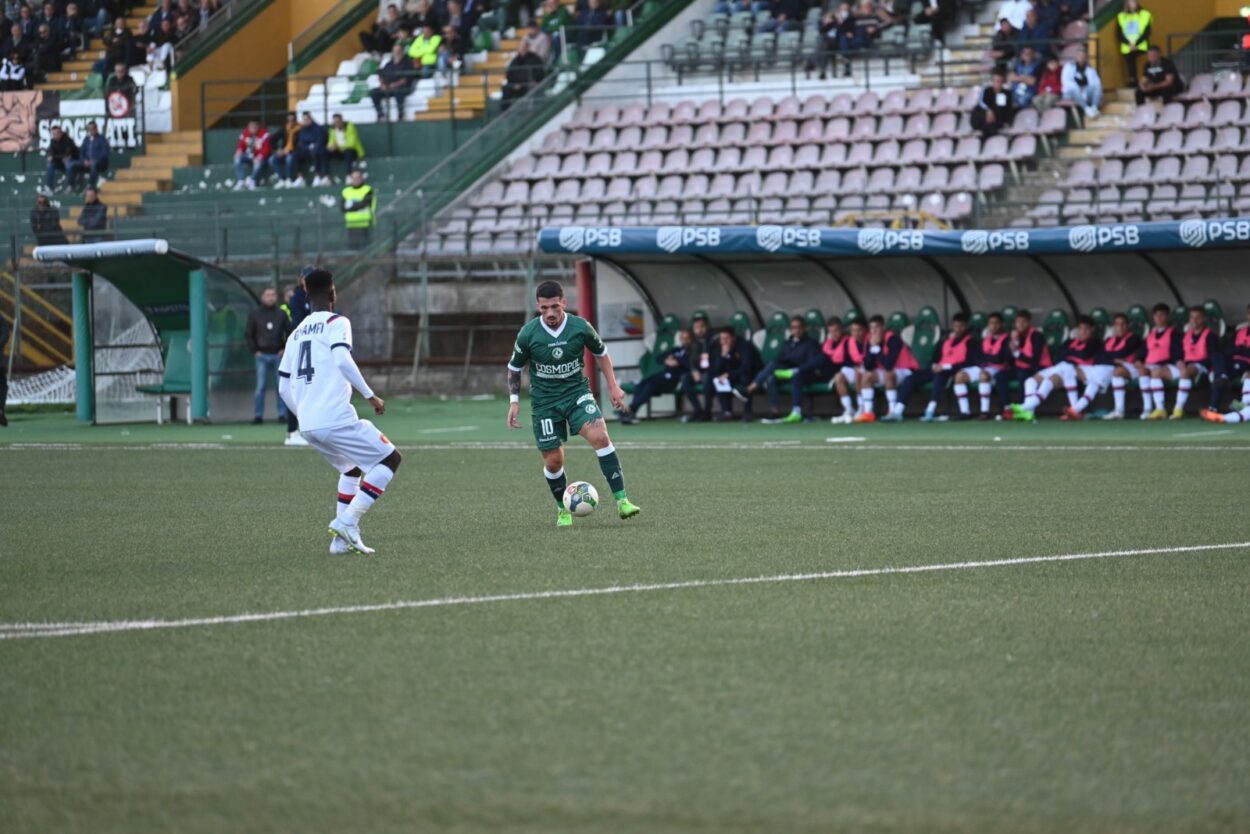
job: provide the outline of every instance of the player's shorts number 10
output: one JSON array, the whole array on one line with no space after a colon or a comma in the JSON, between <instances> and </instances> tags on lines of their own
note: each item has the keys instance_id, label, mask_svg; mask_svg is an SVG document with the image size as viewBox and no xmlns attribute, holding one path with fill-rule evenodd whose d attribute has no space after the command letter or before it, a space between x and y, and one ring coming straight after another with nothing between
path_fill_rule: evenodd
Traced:
<instances>
[{"instance_id":1,"label":"player's shorts number 10","mask_svg":"<svg viewBox=\"0 0 1250 834\"><path fill-rule=\"evenodd\" d=\"M554 436L554 426L552 418L542 418L540 421L540 427L544 436Z\"/></svg>"}]
</instances>

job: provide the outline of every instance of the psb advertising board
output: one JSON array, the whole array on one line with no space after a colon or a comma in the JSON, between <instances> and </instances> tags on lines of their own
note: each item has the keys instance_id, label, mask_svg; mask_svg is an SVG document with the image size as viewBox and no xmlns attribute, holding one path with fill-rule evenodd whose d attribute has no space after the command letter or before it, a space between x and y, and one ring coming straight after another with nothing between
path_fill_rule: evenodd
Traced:
<instances>
[{"instance_id":1,"label":"psb advertising board","mask_svg":"<svg viewBox=\"0 0 1250 834\"><path fill-rule=\"evenodd\" d=\"M841 229L770 225L753 226L565 227L543 229L538 236L541 251L554 254L643 254L666 255L695 254L745 254L795 256L887 257L894 256L1069 254L1238 247L1250 246L1250 218L1226 218L1160 222L1111 224L1036 229L950 230L891 229Z\"/></svg>"}]
</instances>

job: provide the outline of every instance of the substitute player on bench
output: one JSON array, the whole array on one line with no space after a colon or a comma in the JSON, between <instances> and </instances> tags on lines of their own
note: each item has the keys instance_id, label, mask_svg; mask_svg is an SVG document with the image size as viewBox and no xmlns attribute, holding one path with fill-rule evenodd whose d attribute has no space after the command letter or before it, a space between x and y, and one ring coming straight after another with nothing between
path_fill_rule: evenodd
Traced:
<instances>
[{"instance_id":1,"label":"substitute player on bench","mask_svg":"<svg viewBox=\"0 0 1250 834\"><path fill-rule=\"evenodd\" d=\"M537 287L536 298L539 317L528 322L519 332L508 367L510 402L507 419L509 430L522 427L518 419L521 372L528 364L531 386L533 429L537 446L544 459L544 476L559 509L556 527L572 526L573 517L563 506L563 494L567 484L564 466L564 443L570 433L579 434L594 448L603 474L616 501L620 518L629 520L641 511L627 497L620 462L608 434L605 422L584 372L584 354L586 349L599 358L612 404L616 409L624 409L624 393L617 382L612 363L598 334L585 319L567 313L563 286L555 281L545 281Z\"/></svg>"}]
</instances>

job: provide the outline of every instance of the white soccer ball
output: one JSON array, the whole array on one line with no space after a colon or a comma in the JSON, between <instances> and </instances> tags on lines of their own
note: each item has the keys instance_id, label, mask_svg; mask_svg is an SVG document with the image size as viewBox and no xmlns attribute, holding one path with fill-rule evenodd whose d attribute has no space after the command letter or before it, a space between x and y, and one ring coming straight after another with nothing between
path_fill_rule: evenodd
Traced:
<instances>
[{"instance_id":1,"label":"white soccer ball","mask_svg":"<svg viewBox=\"0 0 1250 834\"><path fill-rule=\"evenodd\" d=\"M575 516L586 516L593 512L598 503L599 499L597 492L591 484L583 481L577 481L568 485L564 492L563 499L564 507Z\"/></svg>"}]
</instances>

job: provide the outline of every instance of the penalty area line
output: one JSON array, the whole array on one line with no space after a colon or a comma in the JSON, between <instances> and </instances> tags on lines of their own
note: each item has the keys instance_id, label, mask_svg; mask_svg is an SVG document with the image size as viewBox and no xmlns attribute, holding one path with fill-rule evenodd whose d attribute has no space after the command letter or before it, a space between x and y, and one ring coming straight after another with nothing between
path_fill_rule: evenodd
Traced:
<instances>
[{"instance_id":1,"label":"penalty area line","mask_svg":"<svg viewBox=\"0 0 1250 834\"><path fill-rule=\"evenodd\" d=\"M1010 567L1047 563L1083 561L1122 557L1250 549L1250 541L1242 542L1007 558L983 561L936 563L931 564L731 578L693 580L572 589L439 598L355 605L170 620L160 619L86 622L11 623L0 625L0 640L43 638L206 627L429 608L589 597L749 585L762 585Z\"/></svg>"}]
</instances>

